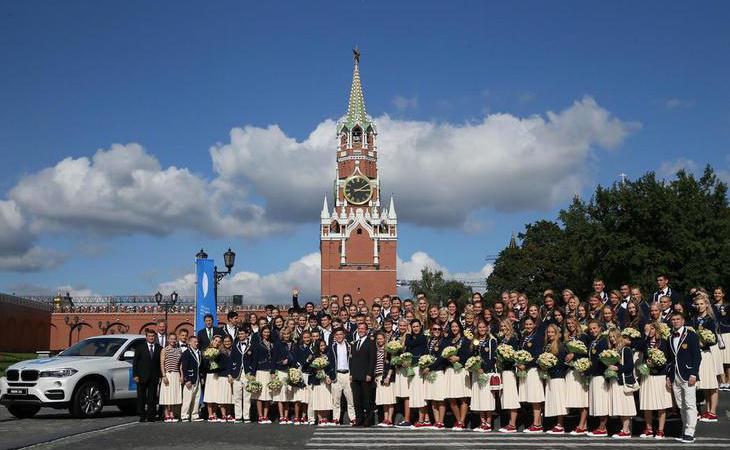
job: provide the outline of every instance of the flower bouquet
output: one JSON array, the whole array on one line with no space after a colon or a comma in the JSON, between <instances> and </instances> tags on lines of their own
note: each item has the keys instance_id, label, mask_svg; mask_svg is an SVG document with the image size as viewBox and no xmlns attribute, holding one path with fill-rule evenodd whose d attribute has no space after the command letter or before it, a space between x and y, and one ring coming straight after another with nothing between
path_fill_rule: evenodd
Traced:
<instances>
[{"instance_id":1,"label":"flower bouquet","mask_svg":"<svg viewBox=\"0 0 730 450\"><path fill-rule=\"evenodd\" d=\"M204 351L203 355L209 362L209 368L212 370L218 369L220 367L217 361L220 354L220 350L213 347L209 347Z\"/></svg>"},{"instance_id":2,"label":"flower bouquet","mask_svg":"<svg viewBox=\"0 0 730 450\"><path fill-rule=\"evenodd\" d=\"M415 372L412 366L413 355L409 352L405 352L400 355L399 360L399 365L401 368L401 373L409 378L414 376Z\"/></svg>"},{"instance_id":3,"label":"flower bouquet","mask_svg":"<svg viewBox=\"0 0 730 450\"><path fill-rule=\"evenodd\" d=\"M553 354L549 352L544 352L537 357L537 362L539 369L540 374L540 378L545 379L549 379L549 370L557 365L558 361L557 357Z\"/></svg>"},{"instance_id":4,"label":"flower bouquet","mask_svg":"<svg viewBox=\"0 0 730 450\"><path fill-rule=\"evenodd\" d=\"M257 381L254 376L247 376L247 382L245 388L246 391L252 394L257 394L261 392L263 387L261 383L262 382Z\"/></svg>"},{"instance_id":5,"label":"flower bouquet","mask_svg":"<svg viewBox=\"0 0 730 450\"><path fill-rule=\"evenodd\" d=\"M572 366L577 373L580 378L583 385L587 387L589 380L586 375L589 369L591 368L592 364L590 358L584 357L573 361Z\"/></svg>"},{"instance_id":6,"label":"flower bouquet","mask_svg":"<svg viewBox=\"0 0 730 450\"><path fill-rule=\"evenodd\" d=\"M396 355L400 354L403 350L403 345L398 340L394 340L388 342L385 347L386 352L391 355Z\"/></svg>"},{"instance_id":7,"label":"flower bouquet","mask_svg":"<svg viewBox=\"0 0 730 450\"><path fill-rule=\"evenodd\" d=\"M481 367L482 362L482 358L479 356L471 356L473 357L469 357L464 365L464 368L468 371L473 373L478 372Z\"/></svg>"},{"instance_id":8,"label":"flower bouquet","mask_svg":"<svg viewBox=\"0 0 730 450\"><path fill-rule=\"evenodd\" d=\"M298 368L289 368L287 372L287 384L291 386L298 387L304 387L302 371Z\"/></svg>"},{"instance_id":9,"label":"flower bouquet","mask_svg":"<svg viewBox=\"0 0 730 450\"><path fill-rule=\"evenodd\" d=\"M442 356L443 358L448 360L452 356L456 356L458 352L457 348L453 346L447 346L442 352ZM457 372L463 368L463 366L459 361L451 363L453 369Z\"/></svg>"},{"instance_id":10,"label":"flower bouquet","mask_svg":"<svg viewBox=\"0 0 730 450\"><path fill-rule=\"evenodd\" d=\"M436 378L436 372L429 372L424 375L424 370L428 369L436 360L434 356L427 354L421 356L418 361L418 366L421 370L420 373L422 378L429 382L434 382Z\"/></svg>"},{"instance_id":11,"label":"flower bouquet","mask_svg":"<svg viewBox=\"0 0 730 450\"><path fill-rule=\"evenodd\" d=\"M658 328L662 339L668 339L671 333L670 327L666 323L660 322Z\"/></svg>"},{"instance_id":12,"label":"flower bouquet","mask_svg":"<svg viewBox=\"0 0 730 450\"><path fill-rule=\"evenodd\" d=\"M532 356L527 350L519 350L514 353L514 361L515 365L524 365L534 360ZM524 378L527 374L527 370L516 369L515 373L518 378Z\"/></svg>"},{"instance_id":13,"label":"flower bouquet","mask_svg":"<svg viewBox=\"0 0 730 450\"><path fill-rule=\"evenodd\" d=\"M657 348L649 348L647 354L646 364L651 368L659 368L664 366L667 361L666 356L663 351Z\"/></svg>"},{"instance_id":14,"label":"flower bouquet","mask_svg":"<svg viewBox=\"0 0 730 450\"><path fill-rule=\"evenodd\" d=\"M325 380L326 376L325 370L329 364L329 360L328 360L327 356L321 356L314 359L311 363L311 367L317 370L315 377L320 380Z\"/></svg>"},{"instance_id":15,"label":"flower bouquet","mask_svg":"<svg viewBox=\"0 0 730 450\"><path fill-rule=\"evenodd\" d=\"M588 351L587 347L583 341L574 339L570 339L565 343L566 349L568 353L572 353L576 355L587 355Z\"/></svg>"},{"instance_id":16,"label":"flower bouquet","mask_svg":"<svg viewBox=\"0 0 730 450\"><path fill-rule=\"evenodd\" d=\"M714 345L717 341L715 334L711 330L700 327L698 333L699 339L702 345L708 347Z\"/></svg>"},{"instance_id":17,"label":"flower bouquet","mask_svg":"<svg viewBox=\"0 0 730 450\"><path fill-rule=\"evenodd\" d=\"M283 382L279 379L278 374L274 373L271 378L269 382L268 381L267 386L271 392L276 392L280 390L283 386Z\"/></svg>"},{"instance_id":18,"label":"flower bouquet","mask_svg":"<svg viewBox=\"0 0 730 450\"><path fill-rule=\"evenodd\" d=\"M507 366L514 361L514 357L515 351L511 345L505 344L500 344L497 348L497 360L500 366L503 368Z\"/></svg>"},{"instance_id":19,"label":"flower bouquet","mask_svg":"<svg viewBox=\"0 0 730 450\"><path fill-rule=\"evenodd\" d=\"M619 353L612 349L608 349L601 352L599 356L600 361L605 365L610 366L616 364L620 359ZM607 368L604 372L604 378L608 380L614 378L618 377L617 371Z\"/></svg>"},{"instance_id":20,"label":"flower bouquet","mask_svg":"<svg viewBox=\"0 0 730 450\"><path fill-rule=\"evenodd\" d=\"M626 327L621 331L621 335L625 337L633 340L641 337L641 333L636 329L632 327Z\"/></svg>"}]
</instances>

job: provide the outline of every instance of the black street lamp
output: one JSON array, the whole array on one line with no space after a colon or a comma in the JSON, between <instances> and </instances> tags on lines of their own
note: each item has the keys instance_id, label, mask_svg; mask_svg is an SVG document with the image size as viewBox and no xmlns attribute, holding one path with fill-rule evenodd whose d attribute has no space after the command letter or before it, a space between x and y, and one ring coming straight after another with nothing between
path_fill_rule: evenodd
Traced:
<instances>
[{"instance_id":1,"label":"black street lamp","mask_svg":"<svg viewBox=\"0 0 730 450\"><path fill-rule=\"evenodd\" d=\"M226 276L230 274L235 263L236 253L232 251L230 247L224 254L224 264L228 271L218 271L216 266L214 266L215 286L214 292L216 312L217 310L217 293L219 282ZM202 249L196 254L196 259L206 259L208 256L206 252Z\"/></svg>"},{"instance_id":2,"label":"black street lamp","mask_svg":"<svg viewBox=\"0 0 730 450\"><path fill-rule=\"evenodd\" d=\"M155 302L156 300L157 305L163 307L165 312L165 322L167 326L168 315L169 309L175 305L178 299L178 294L174 291L168 298L164 298L164 296L158 291L154 296Z\"/></svg>"}]
</instances>

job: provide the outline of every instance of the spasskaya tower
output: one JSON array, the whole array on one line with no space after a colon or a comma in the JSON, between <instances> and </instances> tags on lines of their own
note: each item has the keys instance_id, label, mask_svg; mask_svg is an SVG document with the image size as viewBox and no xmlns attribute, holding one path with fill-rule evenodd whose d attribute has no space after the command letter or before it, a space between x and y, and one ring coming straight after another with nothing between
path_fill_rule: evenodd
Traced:
<instances>
[{"instance_id":1,"label":"spasskaya tower","mask_svg":"<svg viewBox=\"0 0 730 450\"><path fill-rule=\"evenodd\" d=\"M347 113L337 122L336 137L336 157L337 165L334 183L334 207L330 212L326 194L321 214L320 239L321 267L321 295L338 295L351 294L355 301L363 297L370 305L375 297L396 293L396 266L397 218L392 195L387 209L381 207L381 189L378 165L377 126L366 113L359 69L360 54L357 48L354 52L354 69Z\"/></svg>"}]
</instances>

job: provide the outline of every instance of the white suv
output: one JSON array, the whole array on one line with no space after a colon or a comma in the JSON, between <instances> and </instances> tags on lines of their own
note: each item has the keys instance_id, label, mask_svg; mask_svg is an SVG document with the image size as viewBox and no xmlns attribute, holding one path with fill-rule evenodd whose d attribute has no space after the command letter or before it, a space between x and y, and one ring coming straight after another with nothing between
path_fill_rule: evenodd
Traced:
<instances>
[{"instance_id":1,"label":"white suv","mask_svg":"<svg viewBox=\"0 0 730 450\"><path fill-rule=\"evenodd\" d=\"M106 404L115 404L123 411L131 414L136 411L136 387L132 375L132 361L137 344L144 341L144 336L119 334L93 337L81 341L65 350L55 357L18 362L7 369L4 377L0 378L0 403L6 406L10 413L19 418L33 417L42 407L62 409L68 408L72 414L78 417L91 417L99 415Z\"/></svg>"}]
</instances>

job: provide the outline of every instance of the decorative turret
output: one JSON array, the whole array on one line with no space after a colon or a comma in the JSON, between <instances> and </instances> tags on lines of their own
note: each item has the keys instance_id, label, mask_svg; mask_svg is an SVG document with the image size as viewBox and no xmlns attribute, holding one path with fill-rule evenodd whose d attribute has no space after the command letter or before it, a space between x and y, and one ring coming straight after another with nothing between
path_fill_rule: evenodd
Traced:
<instances>
[{"instance_id":1,"label":"decorative turret","mask_svg":"<svg viewBox=\"0 0 730 450\"><path fill-rule=\"evenodd\" d=\"M392 195L390 198L389 208L388 206L388 212L387 216L390 222L394 223L397 221L397 217L396 212L394 205L394 200Z\"/></svg>"},{"instance_id":2,"label":"decorative turret","mask_svg":"<svg viewBox=\"0 0 730 450\"><path fill-rule=\"evenodd\" d=\"M324 198L323 207L321 213L321 219L324 224L328 223L330 218L330 213L329 215L327 197L325 194Z\"/></svg>"}]
</instances>

